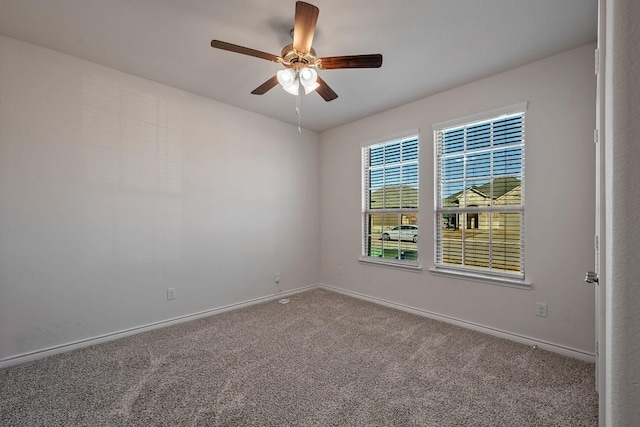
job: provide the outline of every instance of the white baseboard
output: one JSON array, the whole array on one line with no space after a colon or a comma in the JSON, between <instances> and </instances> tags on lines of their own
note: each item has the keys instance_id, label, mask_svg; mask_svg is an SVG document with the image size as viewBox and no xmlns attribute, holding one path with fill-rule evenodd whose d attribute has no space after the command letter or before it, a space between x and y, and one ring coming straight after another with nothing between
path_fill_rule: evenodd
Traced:
<instances>
[{"instance_id":1,"label":"white baseboard","mask_svg":"<svg viewBox=\"0 0 640 427\"><path fill-rule=\"evenodd\" d=\"M340 288L324 284L319 284L320 288L350 296L377 304L400 310L436 320L441 321L501 338L528 345L560 354L588 362L595 363L595 354L552 343L529 337L471 322L440 314L375 297L372 297L361 293Z\"/></svg>"},{"instance_id":2,"label":"white baseboard","mask_svg":"<svg viewBox=\"0 0 640 427\"><path fill-rule=\"evenodd\" d=\"M269 295L206 310L165 320L160 321L123 330L59 345L47 348L0 359L0 368L19 364L38 359L88 346L102 343L126 337L132 335L152 330L225 312L246 307L265 302L290 296L319 287L319 285L314 284L283 292Z\"/></svg>"},{"instance_id":3,"label":"white baseboard","mask_svg":"<svg viewBox=\"0 0 640 427\"><path fill-rule=\"evenodd\" d=\"M595 354L501 330L444 315L370 296L356 292L324 284L315 284L280 293L269 295L173 318L98 336L59 345L43 349L4 358L0 360L0 368L19 364L84 347L101 343L148 331L237 309L293 295L316 288L321 288L381 305L452 324L469 329L528 345L535 346L539 348L589 362L595 362Z\"/></svg>"}]
</instances>

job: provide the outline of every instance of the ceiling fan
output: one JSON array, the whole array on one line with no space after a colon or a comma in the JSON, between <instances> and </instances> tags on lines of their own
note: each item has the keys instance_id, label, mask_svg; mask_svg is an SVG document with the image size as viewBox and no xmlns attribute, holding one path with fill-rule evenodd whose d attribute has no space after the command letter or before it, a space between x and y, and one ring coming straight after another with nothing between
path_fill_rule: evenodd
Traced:
<instances>
[{"instance_id":1,"label":"ceiling fan","mask_svg":"<svg viewBox=\"0 0 640 427\"><path fill-rule=\"evenodd\" d=\"M285 68L255 89L251 93L255 95L262 95L280 83L287 92L297 95L301 85L306 94L315 90L326 102L331 101L339 97L328 84L317 75L316 69L324 70L354 68L379 68L382 64L382 54L377 54L338 56L318 58L314 49L311 47L319 13L319 8L306 2L296 1L295 16L293 32L293 43L286 45L281 52L281 56L274 55L249 48L217 40L212 40L211 45L212 47L268 60L282 64Z\"/></svg>"}]
</instances>

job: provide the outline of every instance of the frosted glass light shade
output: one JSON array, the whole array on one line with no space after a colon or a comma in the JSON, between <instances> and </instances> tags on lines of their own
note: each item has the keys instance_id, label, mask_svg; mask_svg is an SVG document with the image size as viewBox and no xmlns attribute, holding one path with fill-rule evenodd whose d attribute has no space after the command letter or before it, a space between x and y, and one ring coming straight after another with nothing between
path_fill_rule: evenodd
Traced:
<instances>
[{"instance_id":1,"label":"frosted glass light shade","mask_svg":"<svg viewBox=\"0 0 640 427\"><path fill-rule=\"evenodd\" d=\"M293 95L298 95L299 91L299 81L296 79L294 82L286 86L283 86L283 89L289 93Z\"/></svg>"},{"instance_id":2,"label":"frosted glass light shade","mask_svg":"<svg viewBox=\"0 0 640 427\"><path fill-rule=\"evenodd\" d=\"M311 68L303 68L299 73L300 84L301 83L305 90L305 94L307 94L314 90L318 88L319 84L317 82L317 73L315 69Z\"/></svg>"},{"instance_id":3,"label":"frosted glass light shade","mask_svg":"<svg viewBox=\"0 0 640 427\"><path fill-rule=\"evenodd\" d=\"M305 94L309 94L311 92L315 90L320 86L317 82L313 82L312 84L307 86L303 86L305 91Z\"/></svg>"},{"instance_id":4,"label":"frosted glass light shade","mask_svg":"<svg viewBox=\"0 0 640 427\"><path fill-rule=\"evenodd\" d=\"M277 72L277 78L279 83L285 91L294 95L298 95L299 82L296 73L295 69L285 69Z\"/></svg>"}]
</instances>

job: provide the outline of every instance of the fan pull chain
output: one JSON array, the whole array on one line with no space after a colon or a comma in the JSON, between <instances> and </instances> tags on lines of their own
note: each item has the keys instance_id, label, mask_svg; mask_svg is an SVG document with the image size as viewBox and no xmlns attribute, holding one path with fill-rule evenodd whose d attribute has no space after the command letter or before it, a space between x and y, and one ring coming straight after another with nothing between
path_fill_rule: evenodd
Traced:
<instances>
[{"instance_id":1,"label":"fan pull chain","mask_svg":"<svg viewBox=\"0 0 640 427\"><path fill-rule=\"evenodd\" d=\"M300 107L301 103L300 98L300 94L298 91L298 93L296 96L296 111L298 123L298 133L301 134L301 114Z\"/></svg>"}]
</instances>

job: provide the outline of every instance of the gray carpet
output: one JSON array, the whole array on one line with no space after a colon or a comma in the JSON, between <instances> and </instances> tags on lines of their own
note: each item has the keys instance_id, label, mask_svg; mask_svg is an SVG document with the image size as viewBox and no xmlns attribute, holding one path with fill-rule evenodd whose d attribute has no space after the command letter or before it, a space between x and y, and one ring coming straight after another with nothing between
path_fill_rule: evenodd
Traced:
<instances>
[{"instance_id":1,"label":"gray carpet","mask_svg":"<svg viewBox=\"0 0 640 427\"><path fill-rule=\"evenodd\" d=\"M295 296L287 306L275 301L137 335L0 370L0 426L113 426L130 425L153 426L597 426L597 398L594 388L594 365L326 291L317 289Z\"/></svg>"}]
</instances>

